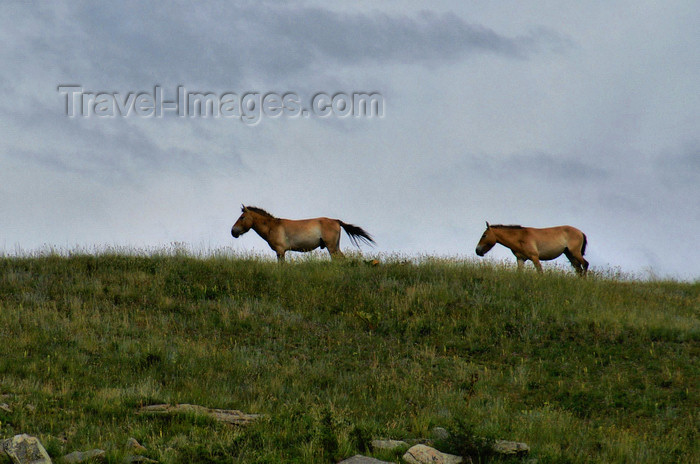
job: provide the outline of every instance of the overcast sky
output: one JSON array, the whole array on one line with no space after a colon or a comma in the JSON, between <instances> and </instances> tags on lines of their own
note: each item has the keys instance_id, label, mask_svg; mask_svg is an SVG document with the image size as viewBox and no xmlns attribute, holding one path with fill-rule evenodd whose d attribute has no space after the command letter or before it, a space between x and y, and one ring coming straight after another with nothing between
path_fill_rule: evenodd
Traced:
<instances>
[{"instance_id":1,"label":"overcast sky","mask_svg":"<svg viewBox=\"0 0 700 464\"><path fill-rule=\"evenodd\" d=\"M441 2L427 10L425 2L390 2L216 2L181 3L178 7L154 2L44 2L39 9L20 3L3 6L0 28L0 251L34 250L48 245L64 249L113 246L162 247L177 241L197 249L272 253L253 231L234 241L229 232L242 203L263 207L277 216L291 218L330 216L358 225L372 233L378 243L373 252L472 256L486 221L541 227L569 224L584 230L589 242L587 257L594 268L687 279L700 279L700 4L696 1L513 1ZM66 95L58 91L59 85L79 85L85 92L152 93L157 84L171 101L180 85L189 91L222 93L296 93L306 109L316 93L376 92L384 98L383 117L264 117L254 126L236 118L210 117L66 116ZM515 261L507 250L498 246L487 256ZM346 250L351 244L345 235L340 242Z\"/></svg>"}]
</instances>

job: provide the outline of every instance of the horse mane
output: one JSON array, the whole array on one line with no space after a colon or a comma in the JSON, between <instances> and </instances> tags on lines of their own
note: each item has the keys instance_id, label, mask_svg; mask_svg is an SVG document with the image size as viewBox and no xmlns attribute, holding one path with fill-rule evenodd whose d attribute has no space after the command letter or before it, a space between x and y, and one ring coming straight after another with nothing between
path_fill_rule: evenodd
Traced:
<instances>
[{"instance_id":1,"label":"horse mane","mask_svg":"<svg viewBox=\"0 0 700 464\"><path fill-rule=\"evenodd\" d=\"M253 206L246 206L245 209L252 211L261 215L269 218L276 219L275 216L274 216L265 210L261 208Z\"/></svg>"},{"instance_id":2,"label":"horse mane","mask_svg":"<svg viewBox=\"0 0 700 464\"><path fill-rule=\"evenodd\" d=\"M510 225L496 224L494 225L490 225L490 228L513 229L523 229L524 227L520 225Z\"/></svg>"}]
</instances>

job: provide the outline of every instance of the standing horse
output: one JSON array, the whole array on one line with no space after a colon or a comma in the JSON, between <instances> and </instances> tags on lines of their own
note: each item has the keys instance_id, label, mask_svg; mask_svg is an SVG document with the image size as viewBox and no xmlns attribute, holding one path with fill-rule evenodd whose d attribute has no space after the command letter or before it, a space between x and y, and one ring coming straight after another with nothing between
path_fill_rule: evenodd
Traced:
<instances>
[{"instance_id":1,"label":"standing horse","mask_svg":"<svg viewBox=\"0 0 700 464\"><path fill-rule=\"evenodd\" d=\"M252 228L263 238L276 253L279 261L283 262L285 258L285 252L289 250L303 252L311 251L317 248L327 248L332 258L343 257L339 245L342 226L353 244L359 247L358 239L368 244L374 244L373 238L361 228L344 222L340 220L323 217L301 220L294 220L277 218L260 208L242 205L242 213L231 229L231 234L235 239Z\"/></svg>"},{"instance_id":2,"label":"standing horse","mask_svg":"<svg viewBox=\"0 0 700 464\"><path fill-rule=\"evenodd\" d=\"M540 260L552 260L558 257L563 253L567 257L578 274L584 276L590 264L583 258L587 244L586 234L571 226L562 226L538 229L516 225L490 225L486 222L486 230L483 234L476 248L476 254L483 257L495 244L499 243L511 249L517 260L518 268L522 268L526 260L531 260L539 272L543 272Z\"/></svg>"}]
</instances>

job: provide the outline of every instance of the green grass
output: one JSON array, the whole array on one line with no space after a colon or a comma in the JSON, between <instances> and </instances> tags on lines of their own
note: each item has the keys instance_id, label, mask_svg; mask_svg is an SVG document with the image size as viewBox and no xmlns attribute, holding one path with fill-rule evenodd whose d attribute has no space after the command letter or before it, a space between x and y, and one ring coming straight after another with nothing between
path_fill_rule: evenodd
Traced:
<instances>
[{"instance_id":1,"label":"green grass","mask_svg":"<svg viewBox=\"0 0 700 464\"><path fill-rule=\"evenodd\" d=\"M340 262L312 259L283 265L255 258L193 257L182 254L142 256L104 253L99 255L0 257L0 403L7 403L13 412L0 411L0 438L24 432L38 436L54 459L75 450L106 449L108 462L122 462L128 437L134 437L148 448L147 456L164 463L284 462L329 463L367 451L370 438L426 438L434 426L443 426L463 437L501 438L527 442L537 463L700 463L698 428L700 421L700 284L668 281L627 281L599 276L583 280L562 272L520 272L507 267L426 258L417 264L392 258L375 267L355 258ZM135 414L141 404L186 403L265 414L265 419L245 428L233 428L195 415L155 416ZM475 462L494 462L498 459L475 447ZM383 453L375 456L400 463L400 456Z\"/></svg>"}]
</instances>

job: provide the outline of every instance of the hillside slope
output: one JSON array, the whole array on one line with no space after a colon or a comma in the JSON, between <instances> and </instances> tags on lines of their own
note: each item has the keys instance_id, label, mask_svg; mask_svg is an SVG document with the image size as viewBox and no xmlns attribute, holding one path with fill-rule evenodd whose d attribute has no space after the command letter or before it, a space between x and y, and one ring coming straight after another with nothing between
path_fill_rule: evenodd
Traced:
<instances>
[{"instance_id":1,"label":"hillside slope","mask_svg":"<svg viewBox=\"0 0 700 464\"><path fill-rule=\"evenodd\" d=\"M132 436L147 447L146 456L163 463L222 462L336 462L357 453L371 454L367 441L379 437L405 439L427 437L434 426L443 426L461 436L501 438L527 442L537 463L642 463L699 462L700 376L700 283L622 281L598 278L581 279L554 271L543 275L468 262L425 260L419 265L392 259L375 266L353 259L341 263L311 260L285 265L254 259L110 255L62 257L0 258L0 404L0 439L24 432L38 436L53 457L91 448L106 449L108 462L120 462L129 451L123 445ZM140 406L159 403L185 403L264 414L266 418L243 428L230 427L198 415L157 416L136 414ZM484 462L496 460L477 446L471 451ZM379 453L374 456L399 463L399 455Z\"/></svg>"}]
</instances>

